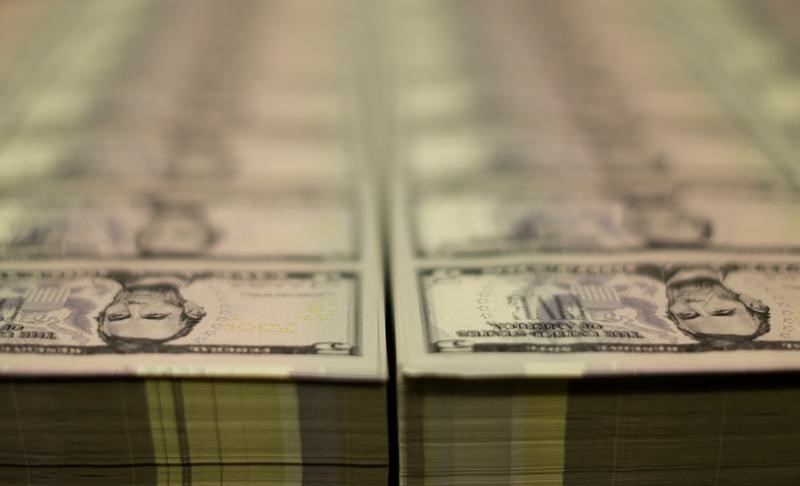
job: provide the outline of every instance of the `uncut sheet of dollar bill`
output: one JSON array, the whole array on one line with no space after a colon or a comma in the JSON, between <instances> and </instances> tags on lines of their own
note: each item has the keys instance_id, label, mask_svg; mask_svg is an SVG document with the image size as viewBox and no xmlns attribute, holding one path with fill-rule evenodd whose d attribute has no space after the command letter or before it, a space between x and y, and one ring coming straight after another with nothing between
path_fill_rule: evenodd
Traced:
<instances>
[{"instance_id":1,"label":"uncut sheet of dollar bill","mask_svg":"<svg viewBox=\"0 0 800 486\"><path fill-rule=\"evenodd\" d=\"M396 44L428 46L404 51L395 70L398 121L392 202L394 276L400 370L407 375L487 376L492 375L570 376L642 373L783 370L800 368L800 185L796 146L785 121L796 97L789 79L770 91L754 92L758 68L745 66L746 59L780 58L780 45L759 36L758 14L709 0L693 7L683 2L614 2L601 6L592 2L570 1L488 7L473 1L456 22L453 4L408 2L397 8L412 20L393 30ZM715 56L727 41L753 55ZM707 10L714 26L694 23L693 8Z\"/></svg>"},{"instance_id":2,"label":"uncut sheet of dollar bill","mask_svg":"<svg viewBox=\"0 0 800 486\"><path fill-rule=\"evenodd\" d=\"M392 3L385 25L393 58L393 108L398 117L392 145L391 248L397 364L400 485L505 484L567 486L800 484L800 426L794 404L800 398L800 244L797 130L799 87L796 59L800 11L793 1L659 0L509 0L504 2L407 0Z\"/></svg>"},{"instance_id":3,"label":"uncut sheet of dollar bill","mask_svg":"<svg viewBox=\"0 0 800 486\"><path fill-rule=\"evenodd\" d=\"M359 113L349 29L342 19L348 7L344 1L323 9L292 7L286 2L237 2L229 11L209 2L161 5L157 2L82 2L74 16L59 22L61 5L11 3L6 9L23 22L3 45L3 116L0 122L0 256L0 374L235 375L382 379L385 373L382 333L382 297L371 172L360 154ZM309 34L305 44L293 44L293 28Z\"/></svg>"},{"instance_id":4,"label":"uncut sheet of dollar bill","mask_svg":"<svg viewBox=\"0 0 800 486\"><path fill-rule=\"evenodd\" d=\"M384 309L373 168L364 154L365 103L358 68L364 56L359 2L160 0L27 0L0 3L0 381L0 484L386 484L387 474Z\"/></svg>"}]
</instances>

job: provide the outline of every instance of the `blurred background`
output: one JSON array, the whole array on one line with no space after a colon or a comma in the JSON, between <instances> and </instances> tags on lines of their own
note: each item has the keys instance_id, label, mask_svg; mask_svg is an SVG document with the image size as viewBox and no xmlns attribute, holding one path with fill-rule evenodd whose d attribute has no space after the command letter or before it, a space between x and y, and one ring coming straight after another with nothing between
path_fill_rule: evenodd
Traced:
<instances>
[{"instance_id":1,"label":"blurred background","mask_svg":"<svg viewBox=\"0 0 800 486\"><path fill-rule=\"evenodd\" d=\"M540 251L732 247L786 248L799 243L797 137L800 101L795 52L800 8L792 1L701 0L438 1L130 0L5 0L0 11L0 249L14 258L279 255L302 260L353 255L362 204L401 208L382 213L414 222L412 243L420 254L465 256Z\"/></svg>"}]
</instances>

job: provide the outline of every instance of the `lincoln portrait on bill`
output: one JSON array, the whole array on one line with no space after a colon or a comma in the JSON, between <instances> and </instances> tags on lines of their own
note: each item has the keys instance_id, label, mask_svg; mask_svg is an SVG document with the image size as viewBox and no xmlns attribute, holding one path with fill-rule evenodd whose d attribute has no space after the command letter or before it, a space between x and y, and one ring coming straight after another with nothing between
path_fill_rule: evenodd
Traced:
<instances>
[{"instance_id":1,"label":"lincoln portrait on bill","mask_svg":"<svg viewBox=\"0 0 800 486\"><path fill-rule=\"evenodd\" d=\"M188 335L197 323L201 321L206 314L205 310L198 304L183 297L180 289L186 284L176 277L145 277L137 278L124 274L112 277L123 286L116 294L111 302L96 316L99 337L116 351L125 353L140 352L156 352L165 343Z\"/></svg>"},{"instance_id":2,"label":"lincoln portrait on bill","mask_svg":"<svg viewBox=\"0 0 800 486\"><path fill-rule=\"evenodd\" d=\"M680 331L705 345L715 348L727 348L736 347L754 340L768 332L770 328L770 310L768 306L756 298L735 291L725 284L726 271L715 271L709 268L687 268L667 273L666 290L668 302L668 316L675 324Z\"/></svg>"}]
</instances>

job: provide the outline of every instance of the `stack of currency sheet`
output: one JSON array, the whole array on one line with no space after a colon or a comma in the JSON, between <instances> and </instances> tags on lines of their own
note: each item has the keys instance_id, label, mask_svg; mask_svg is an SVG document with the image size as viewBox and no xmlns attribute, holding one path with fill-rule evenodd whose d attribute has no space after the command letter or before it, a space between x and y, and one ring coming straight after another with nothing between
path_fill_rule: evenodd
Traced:
<instances>
[{"instance_id":1,"label":"stack of currency sheet","mask_svg":"<svg viewBox=\"0 0 800 486\"><path fill-rule=\"evenodd\" d=\"M634 486L800 484L800 257L800 80L795 54L800 47L800 4L794 0L390 0L8 0L0 3L0 484L108 484L497 485Z\"/></svg>"},{"instance_id":2,"label":"stack of currency sheet","mask_svg":"<svg viewBox=\"0 0 800 486\"><path fill-rule=\"evenodd\" d=\"M800 293L800 170L796 132L800 90L792 50L798 48L800 16L796 2L540 0L495 2L410 0L387 7L387 51L395 55L392 66L395 131L392 142L391 249L398 384L400 483L411 485L755 485L800 483L800 428L795 405L800 395L798 368Z\"/></svg>"},{"instance_id":3,"label":"stack of currency sheet","mask_svg":"<svg viewBox=\"0 0 800 486\"><path fill-rule=\"evenodd\" d=\"M360 93L358 8L354 2L94 0L23 1L0 3L0 374L0 484L386 484L388 465L383 298L373 170L363 155L364 103Z\"/></svg>"}]
</instances>

